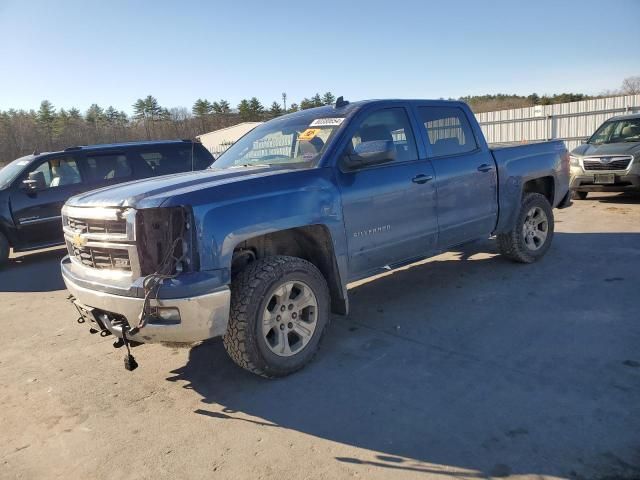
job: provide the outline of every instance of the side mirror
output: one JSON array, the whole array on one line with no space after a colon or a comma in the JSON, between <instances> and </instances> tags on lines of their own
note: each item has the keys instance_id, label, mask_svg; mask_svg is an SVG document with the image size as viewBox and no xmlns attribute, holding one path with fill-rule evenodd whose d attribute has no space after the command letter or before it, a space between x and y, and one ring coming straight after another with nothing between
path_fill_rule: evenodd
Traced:
<instances>
[{"instance_id":1,"label":"side mirror","mask_svg":"<svg viewBox=\"0 0 640 480\"><path fill-rule=\"evenodd\" d=\"M347 154L343 157L343 164L348 169L357 169L362 167L380 164L390 162L396 160L396 150L393 141L387 140L375 140L360 143L354 148L353 153Z\"/></svg>"},{"instance_id":2,"label":"side mirror","mask_svg":"<svg viewBox=\"0 0 640 480\"><path fill-rule=\"evenodd\" d=\"M22 181L22 185L24 189L29 190L37 190L37 181L32 179L26 179Z\"/></svg>"},{"instance_id":3,"label":"side mirror","mask_svg":"<svg viewBox=\"0 0 640 480\"><path fill-rule=\"evenodd\" d=\"M46 188L46 183L43 172L39 171L29 173L28 179L23 180L22 184L25 189L32 191L40 190Z\"/></svg>"}]
</instances>

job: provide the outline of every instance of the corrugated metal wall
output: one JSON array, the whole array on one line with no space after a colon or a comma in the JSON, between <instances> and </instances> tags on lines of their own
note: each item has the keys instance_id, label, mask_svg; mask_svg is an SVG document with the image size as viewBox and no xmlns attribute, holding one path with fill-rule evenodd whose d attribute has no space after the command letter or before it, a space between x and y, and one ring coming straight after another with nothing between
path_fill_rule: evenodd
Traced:
<instances>
[{"instance_id":1,"label":"corrugated metal wall","mask_svg":"<svg viewBox=\"0 0 640 480\"><path fill-rule=\"evenodd\" d=\"M552 105L539 106L481 113L476 115L488 143L525 143L531 141L558 139L564 140L569 151L579 145L596 130L599 125L612 116L628 113L640 113L640 95L626 95Z\"/></svg>"}]
</instances>

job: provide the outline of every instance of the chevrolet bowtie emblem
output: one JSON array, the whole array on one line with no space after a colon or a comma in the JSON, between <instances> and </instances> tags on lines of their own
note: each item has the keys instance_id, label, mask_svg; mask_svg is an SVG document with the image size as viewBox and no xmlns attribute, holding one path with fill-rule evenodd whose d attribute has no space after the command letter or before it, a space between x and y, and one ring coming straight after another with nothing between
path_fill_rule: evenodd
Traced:
<instances>
[{"instance_id":1,"label":"chevrolet bowtie emblem","mask_svg":"<svg viewBox=\"0 0 640 480\"><path fill-rule=\"evenodd\" d=\"M87 240L78 233L75 233L73 239L73 245L77 248L81 248L86 244Z\"/></svg>"}]
</instances>

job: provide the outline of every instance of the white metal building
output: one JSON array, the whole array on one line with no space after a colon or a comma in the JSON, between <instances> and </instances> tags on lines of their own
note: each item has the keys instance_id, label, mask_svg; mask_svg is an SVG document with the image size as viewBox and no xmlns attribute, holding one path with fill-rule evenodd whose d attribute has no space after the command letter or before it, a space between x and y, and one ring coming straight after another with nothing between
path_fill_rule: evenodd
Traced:
<instances>
[{"instance_id":1,"label":"white metal building","mask_svg":"<svg viewBox=\"0 0 640 480\"><path fill-rule=\"evenodd\" d=\"M640 95L622 95L582 101L481 113L475 114L488 143L523 143L534 141L557 139L563 139L569 150L574 148L591 135L606 120L614 116L630 113L640 113Z\"/></svg>"},{"instance_id":2,"label":"white metal building","mask_svg":"<svg viewBox=\"0 0 640 480\"><path fill-rule=\"evenodd\" d=\"M223 152L244 135L263 122L244 122L233 126L217 130L197 136L196 138L216 157Z\"/></svg>"}]
</instances>

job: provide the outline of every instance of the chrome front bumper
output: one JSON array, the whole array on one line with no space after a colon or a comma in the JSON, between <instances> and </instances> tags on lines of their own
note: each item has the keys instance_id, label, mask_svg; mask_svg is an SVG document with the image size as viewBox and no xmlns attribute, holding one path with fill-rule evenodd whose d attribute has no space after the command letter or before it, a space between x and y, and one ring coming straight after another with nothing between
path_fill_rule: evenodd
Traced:
<instances>
[{"instance_id":1,"label":"chrome front bumper","mask_svg":"<svg viewBox=\"0 0 640 480\"><path fill-rule=\"evenodd\" d=\"M226 332L230 306L230 289L225 286L211 293L188 298L167 299L151 300L151 307L173 307L178 309L180 313L180 324L147 324L135 335L126 335L133 341L148 343L171 342L191 343L222 335ZM63 261L62 276L68 290L82 306L108 313L124 316L131 327L136 327L144 302L144 298L117 295L87 288L76 284L65 271L64 262L69 261L67 256ZM122 336L121 328L108 322L103 322L105 326L110 332L118 337Z\"/></svg>"}]
</instances>

